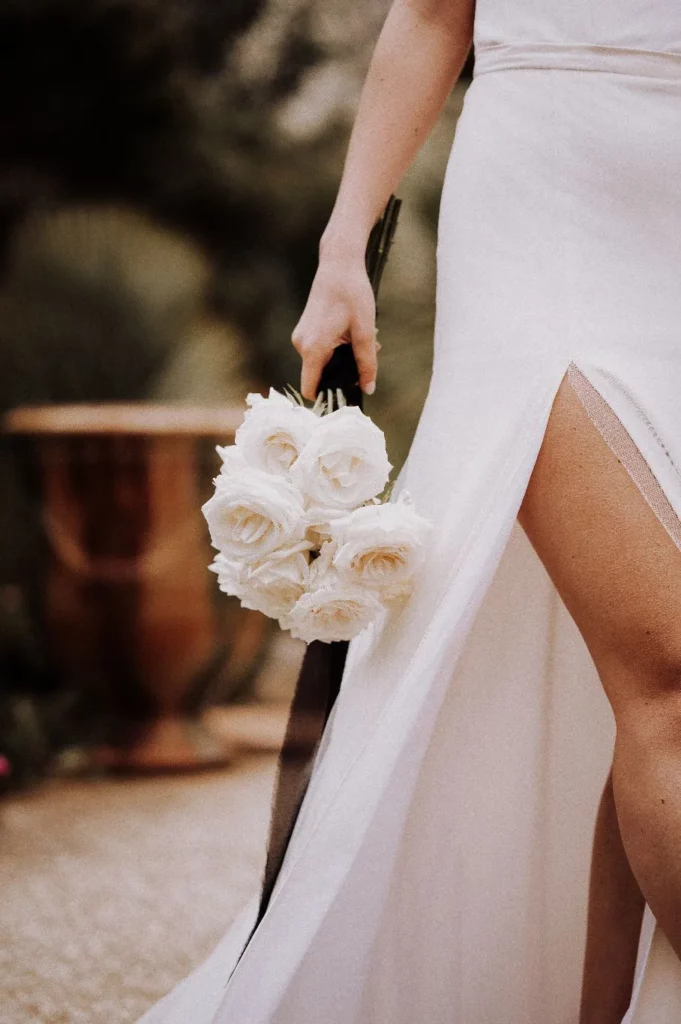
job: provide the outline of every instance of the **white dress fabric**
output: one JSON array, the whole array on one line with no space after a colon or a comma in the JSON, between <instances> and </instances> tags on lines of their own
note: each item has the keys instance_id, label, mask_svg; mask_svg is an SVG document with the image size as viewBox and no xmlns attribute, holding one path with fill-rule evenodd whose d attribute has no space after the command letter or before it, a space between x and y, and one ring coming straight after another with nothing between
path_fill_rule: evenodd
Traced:
<instances>
[{"instance_id":1,"label":"white dress fabric","mask_svg":"<svg viewBox=\"0 0 681 1024\"><path fill-rule=\"evenodd\" d=\"M322 742L306 799L266 916L238 960L256 910L252 903L209 960L142 1019L151 1024L577 1024L590 853L596 809L612 753L614 724L586 647L516 519L557 390L566 371L594 421L678 545L681 540L681 3L672 0L478 0L475 18L475 73L456 132L445 181L440 216L436 337L432 382L409 456L398 480L435 525L433 547L412 599L352 642L341 691ZM636 991L626 1024L677 1024L681 1019L681 968L648 911L640 945Z\"/></svg>"}]
</instances>

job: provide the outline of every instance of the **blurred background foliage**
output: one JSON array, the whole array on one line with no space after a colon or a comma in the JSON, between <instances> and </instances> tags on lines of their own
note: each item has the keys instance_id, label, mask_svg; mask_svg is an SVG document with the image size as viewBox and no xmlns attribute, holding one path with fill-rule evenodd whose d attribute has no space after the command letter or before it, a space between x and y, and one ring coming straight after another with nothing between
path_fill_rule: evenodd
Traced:
<instances>
[{"instance_id":1,"label":"blurred background foliage","mask_svg":"<svg viewBox=\"0 0 681 1024\"><path fill-rule=\"evenodd\" d=\"M361 84L389 0L113 0L0 0L0 413L19 405L49 402L154 400L210 404L241 404L246 391L298 381L299 361L288 341L316 267L317 244L332 205ZM367 410L386 431L392 461L397 469L406 453L428 384L434 311L435 235L442 176L466 83L464 74L440 123L399 190L405 206L381 297L381 360L378 391ZM26 749L25 776L39 772L60 732L60 712L69 698L56 686L40 643L40 628L21 587L40 559L40 527L6 441L0 451L0 751Z\"/></svg>"}]
</instances>

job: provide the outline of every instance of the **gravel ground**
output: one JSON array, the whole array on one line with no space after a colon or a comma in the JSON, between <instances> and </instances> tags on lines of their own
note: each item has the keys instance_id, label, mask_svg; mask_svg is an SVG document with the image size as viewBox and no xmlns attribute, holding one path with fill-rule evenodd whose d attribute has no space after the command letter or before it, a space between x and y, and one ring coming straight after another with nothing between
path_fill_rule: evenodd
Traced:
<instances>
[{"instance_id":1,"label":"gravel ground","mask_svg":"<svg viewBox=\"0 0 681 1024\"><path fill-rule=\"evenodd\" d=\"M274 754L243 756L225 771L182 777L119 780L55 781L32 793L8 801L0 807L0 898L2 930L0 949L0 1024L129 1024L211 950L259 882L275 765Z\"/></svg>"}]
</instances>

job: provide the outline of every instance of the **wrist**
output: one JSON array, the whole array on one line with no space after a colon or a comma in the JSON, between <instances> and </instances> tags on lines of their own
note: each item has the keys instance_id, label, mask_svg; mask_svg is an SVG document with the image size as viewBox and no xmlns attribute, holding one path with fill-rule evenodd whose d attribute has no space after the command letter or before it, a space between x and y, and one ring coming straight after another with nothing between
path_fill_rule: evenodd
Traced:
<instances>
[{"instance_id":1,"label":"wrist","mask_svg":"<svg viewBox=\"0 0 681 1024\"><path fill-rule=\"evenodd\" d=\"M335 208L320 240L319 249L320 259L364 260L368 241L375 219L371 214L362 210L359 203L354 203L353 208L349 210L346 203L337 202Z\"/></svg>"},{"instance_id":2,"label":"wrist","mask_svg":"<svg viewBox=\"0 0 681 1024\"><path fill-rule=\"evenodd\" d=\"M333 262L337 261L350 262L364 261L368 238L368 234L361 231L349 231L345 229L341 231L327 229L322 236L319 245L319 254L320 262Z\"/></svg>"}]
</instances>

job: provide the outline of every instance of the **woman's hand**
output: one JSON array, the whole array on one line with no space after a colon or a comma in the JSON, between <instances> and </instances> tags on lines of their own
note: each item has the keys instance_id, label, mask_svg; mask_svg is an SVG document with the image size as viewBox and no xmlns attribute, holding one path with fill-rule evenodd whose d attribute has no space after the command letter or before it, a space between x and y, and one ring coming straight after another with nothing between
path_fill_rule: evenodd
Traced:
<instances>
[{"instance_id":1,"label":"woman's hand","mask_svg":"<svg viewBox=\"0 0 681 1024\"><path fill-rule=\"evenodd\" d=\"M359 371L359 385L366 394L374 393L377 369L376 313L374 296L363 258L322 257L303 314L292 335L292 344L302 358L301 393L306 399L315 400L322 372L334 349L340 344L351 343Z\"/></svg>"}]
</instances>

